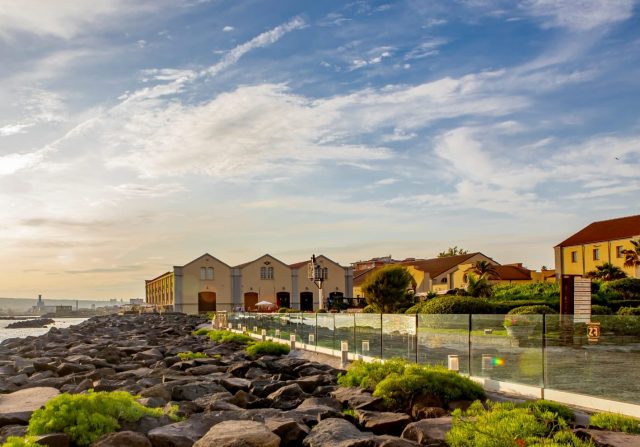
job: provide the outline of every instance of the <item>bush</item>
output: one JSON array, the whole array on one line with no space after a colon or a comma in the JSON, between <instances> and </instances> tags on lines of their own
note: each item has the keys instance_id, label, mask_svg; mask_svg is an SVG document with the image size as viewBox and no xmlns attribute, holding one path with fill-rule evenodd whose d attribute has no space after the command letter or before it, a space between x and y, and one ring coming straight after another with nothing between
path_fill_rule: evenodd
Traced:
<instances>
[{"instance_id":1,"label":"bush","mask_svg":"<svg viewBox=\"0 0 640 447\"><path fill-rule=\"evenodd\" d=\"M290 347L284 344L279 343L271 341L266 341L262 342L259 342L252 345L247 348L246 351L250 356L270 355L279 356L288 354L290 351Z\"/></svg>"},{"instance_id":2,"label":"bush","mask_svg":"<svg viewBox=\"0 0 640 447\"><path fill-rule=\"evenodd\" d=\"M640 300L612 300L607 303L607 306L611 308L612 310L617 311L619 308L624 307L640 307Z\"/></svg>"},{"instance_id":3,"label":"bush","mask_svg":"<svg viewBox=\"0 0 640 447\"><path fill-rule=\"evenodd\" d=\"M419 309L417 313L432 314L491 314L495 312L494 306L487 300L479 298L445 295L415 306Z\"/></svg>"},{"instance_id":4,"label":"bush","mask_svg":"<svg viewBox=\"0 0 640 447\"><path fill-rule=\"evenodd\" d=\"M280 307L277 312L282 314L289 313L299 313L300 311L295 309L284 307Z\"/></svg>"},{"instance_id":5,"label":"bush","mask_svg":"<svg viewBox=\"0 0 640 447\"><path fill-rule=\"evenodd\" d=\"M603 293L609 293L619 295L622 300L636 300L640 299L640 279L636 278L625 278L607 282L602 285L600 291Z\"/></svg>"},{"instance_id":6,"label":"bush","mask_svg":"<svg viewBox=\"0 0 640 447\"><path fill-rule=\"evenodd\" d=\"M197 336L209 335L207 334L213 329L205 328L200 328L192 332L192 335Z\"/></svg>"},{"instance_id":7,"label":"bush","mask_svg":"<svg viewBox=\"0 0 640 447\"><path fill-rule=\"evenodd\" d=\"M591 443L578 439L569 429L568 425L563 418L556 419L554 413L545 410L543 406L518 406L512 403L487 403L486 410L480 402L474 402L466 412L456 410L453 414L453 427L446 436L446 440L451 447L489 447L554 446L589 447Z\"/></svg>"},{"instance_id":8,"label":"bush","mask_svg":"<svg viewBox=\"0 0 640 447\"><path fill-rule=\"evenodd\" d=\"M374 306L368 305L364 307L362 312L365 313L379 313Z\"/></svg>"},{"instance_id":9,"label":"bush","mask_svg":"<svg viewBox=\"0 0 640 447\"><path fill-rule=\"evenodd\" d=\"M591 308L591 314L594 315L610 315L613 313L611 308L602 305L594 304Z\"/></svg>"},{"instance_id":10,"label":"bush","mask_svg":"<svg viewBox=\"0 0 640 447\"><path fill-rule=\"evenodd\" d=\"M6 442L2 444L2 447L44 447L43 445L36 442L35 437L28 436L23 438L14 436L9 436Z\"/></svg>"},{"instance_id":11,"label":"bush","mask_svg":"<svg viewBox=\"0 0 640 447\"><path fill-rule=\"evenodd\" d=\"M485 398L484 390L476 383L460 375L441 366L431 366L411 364L401 359L393 359L384 363L376 362L366 363L362 361L356 361L349 367L348 372L337 379L339 384L345 386L357 386L372 391L374 396L381 397L388 408L394 410L409 410L416 397L431 395L439 398L445 404L453 400L472 400Z\"/></svg>"},{"instance_id":12,"label":"bush","mask_svg":"<svg viewBox=\"0 0 640 447\"><path fill-rule=\"evenodd\" d=\"M607 430L629 433L640 434L640 420L619 414L609 413L596 413L590 417L590 424L591 426Z\"/></svg>"},{"instance_id":13,"label":"bush","mask_svg":"<svg viewBox=\"0 0 640 447\"><path fill-rule=\"evenodd\" d=\"M621 307L617 312L618 315L640 315L640 307Z\"/></svg>"},{"instance_id":14,"label":"bush","mask_svg":"<svg viewBox=\"0 0 640 447\"><path fill-rule=\"evenodd\" d=\"M499 284L494 286L492 301L542 301L548 303L559 303L560 293L559 284L555 283L540 282L516 285L506 284L501 285Z\"/></svg>"},{"instance_id":15,"label":"bush","mask_svg":"<svg viewBox=\"0 0 640 447\"><path fill-rule=\"evenodd\" d=\"M176 355L182 360L187 360L199 358L208 358L207 354L205 354L201 352L196 352L196 353L189 351L185 352L181 352Z\"/></svg>"},{"instance_id":16,"label":"bush","mask_svg":"<svg viewBox=\"0 0 640 447\"><path fill-rule=\"evenodd\" d=\"M529 305L525 306L521 306L510 310L507 314L514 315L519 315L528 314L532 315L551 314L556 314L557 312L553 309L548 306L544 305Z\"/></svg>"},{"instance_id":17,"label":"bush","mask_svg":"<svg viewBox=\"0 0 640 447\"><path fill-rule=\"evenodd\" d=\"M575 415L573 410L565 405L555 402L541 399L535 401L525 402L522 406L526 408L533 408L535 412L542 413L547 411L555 414L557 418L561 418L568 422L575 421Z\"/></svg>"},{"instance_id":18,"label":"bush","mask_svg":"<svg viewBox=\"0 0 640 447\"><path fill-rule=\"evenodd\" d=\"M599 321L601 324L601 331L604 335L608 334L621 335L627 335L640 336L640 319L635 316L625 315L597 316L595 314L592 319L594 321Z\"/></svg>"},{"instance_id":19,"label":"bush","mask_svg":"<svg viewBox=\"0 0 640 447\"><path fill-rule=\"evenodd\" d=\"M48 401L43 408L35 410L29 422L28 435L38 435L56 432L65 432L77 446L87 446L96 441L100 436L118 430L120 421L134 422L145 416L159 417L163 415L163 409L148 408L138 403L132 395L123 391L116 391L112 392L90 392L86 394L62 394Z\"/></svg>"},{"instance_id":20,"label":"bush","mask_svg":"<svg viewBox=\"0 0 640 447\"><path fill-rule=\"evenodd\" d=\"M221 330L210 330L207 335L213 341L221 343L229 343L246 344L250 344L254 342L253 338L247 335L243 334L238 334L233 332Z\"/></svg>"},{"instance_id":21,"label":"bush","mask_svg":"<svg viewBox=\"0 0 640 447\"><path fill-rule=\"evenodd\" d=\"M532 306L543 305L548 307L557 311L559 310L559 301L555 302L541 301L525 301L522 300L518 301L489 301L494 307L496 314L506 314L511 310L518 307L522 307L523 305Z\"/></svg>"}]
</instances>

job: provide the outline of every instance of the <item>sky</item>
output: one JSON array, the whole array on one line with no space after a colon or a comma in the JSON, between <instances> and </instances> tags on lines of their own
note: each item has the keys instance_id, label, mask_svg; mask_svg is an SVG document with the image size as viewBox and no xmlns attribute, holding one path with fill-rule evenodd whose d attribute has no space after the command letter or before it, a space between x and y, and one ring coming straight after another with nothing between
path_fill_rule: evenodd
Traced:
<instances>
[{"instance_id":1,"label":"sky","mask_svg":"<svg viewBox=\"0 0 640 447\"><path fill-rule=\"evenodd\" d=\"M640 4L634 0L402 0L396 1L204 0L0 0L0 296L102 299L144 297L144 282L207 252L233 266L269 253L290 264L320 253L344 265L377 256L429 258L453 245L481 252L501 263L522 262L530 268L553 267L553 246L591 222L640 213Z\"/></svg>"}]
</instances>

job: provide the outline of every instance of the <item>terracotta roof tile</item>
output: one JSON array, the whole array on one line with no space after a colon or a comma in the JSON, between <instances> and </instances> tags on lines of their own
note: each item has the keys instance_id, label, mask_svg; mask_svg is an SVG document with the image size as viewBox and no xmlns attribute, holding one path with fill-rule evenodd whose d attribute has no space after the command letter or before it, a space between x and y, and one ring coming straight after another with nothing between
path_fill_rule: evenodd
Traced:
<instances>
[{"instance_id":1,"label":"terracotta roof tile","mask_svg":"<svg viewBox=\"0 0 640 447\"><path fill-rule=\"evenodd\" d=\"M500 266L494 266L495 269L499 276L499 280L531 280L531 274L529 270L522 267L511 265L502 265Z\"/></svg>"},{"instance_id":2,"label":"terracotta roof tile","mask_svg":"<svg viewBox=\"0 0 640 447\"><path fill-rule=\"evenodd\" d=\"M585 244L632 237L640 235L640 215L630 216L602 221L594 222L560 243L556 246L562 247Z\"/></svg>"},{"instance_id":3,"label":"terracotta roof tile","mask_svg":"<svg viewBox=\"0 0 640 447\"><path fill-rule=\"evenodd\" d=\"M412 266L419 270L424 271L429 273L431 278L434 278L439 275L475 256L482 253L476 252L463 255L450 256L417 261L407 261L400 263L403 265Z\"/></svg>"}]
</instances>

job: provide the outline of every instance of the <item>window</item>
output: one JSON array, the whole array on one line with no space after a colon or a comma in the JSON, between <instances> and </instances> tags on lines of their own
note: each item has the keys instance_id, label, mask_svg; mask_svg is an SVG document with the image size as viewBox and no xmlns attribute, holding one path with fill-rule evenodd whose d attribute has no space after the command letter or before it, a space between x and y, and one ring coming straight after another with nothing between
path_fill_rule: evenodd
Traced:
<instances>
[{"instance_id":1,"label":"window","mask_svg":"<svg viewBox=\"0 0 640 447\"><path fill-rule=\"evenodd\" d=\"M617 246L616 247L616 257L619 258L623 258L623 246L619 245Z\"/></svg>"},{"instance_id":2,"label":"window","mask_svg":"<svg viewBox=\"0 0 640 447\"><path fill-rule=\"evenodd\" d=\"M571 262L573 263L577 263L577 251L572 251L571 254Z\"/></svg>"},{"instance_id":3,"label":"window","mask_svg":"<svg viewBox=\"0 0 640 447\"><path fill-rule=\"evenodd\" d=\"M441 280L441 283L446 283L448 282L448 278L447 277L443 277Z\"/></svg>"},{"instance_id":4,"label":"window","mask_svg":"<svg viewBox=\"0 0 640 447\"><path fill-rule=\"evenodd\" d=\"M598 248L594 248L593 251L593 260L599 260L600 258L600 249Z\"/></svg>"},{"instance_id":5,"label":"window","mask_svg":"<svg viewBox=\"0 0 640 447\"><path fill-rule=\"evenodd\" d=\"M260 278L263 280L270 280L274 279L274 271L273 267L261 267L260 272Z\"/></svg>"},{"instance_id":6,"label":"window","mask_svg":"<svg viewBox=\"0 0 640 447\"><path fill-rule=\"evenodd\" d=\"M205 280L206 278L206 269L205 267L201 267L200 270L200 280Z\"/></svg>"},{"instance_id":7,"label":"window","mask_svg":"<svg viewBox=\"0 0 640 447\"><path fill-rule=\"evenodd\" d=\"M213 280L214 278L214 271L213 267L207 267L206 279L209 280Z\"/></svg>"}]
</instances>

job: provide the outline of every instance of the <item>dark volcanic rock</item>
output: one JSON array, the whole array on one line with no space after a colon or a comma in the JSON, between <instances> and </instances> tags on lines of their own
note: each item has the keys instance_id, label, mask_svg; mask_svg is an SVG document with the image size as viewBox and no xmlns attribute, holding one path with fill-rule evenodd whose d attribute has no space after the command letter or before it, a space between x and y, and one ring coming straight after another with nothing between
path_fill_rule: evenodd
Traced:
<instances>
[{"instance_id":1,"label":"dark volcanic rock","mask_svg":"<svg viewBox=\"0 0 640 447\"><path fill-rule=\"evenodd\" d=\"M404 439L411 440L417 442L421 445L437 446L447 446L445 439L446 433L450 431L452 426L451 417L441 417L443 418L428 419L424 419L420 421L412 423L406 426L401 436Z\"/></svg>"},{"instance_id":2,"label":"dark volcanic rock","mask_svg":"<svg viewBox=\"0 0 640 447\"><path fill-rule=\"evenodd\" d=\"M131 431L122 431L109 434L102 437L91 446L94 447L121 447L125 446L130 447L152 447L150 440L143 434Z\"/></svg>"},{"instance_id":3,"label":"dark volcanic rock","mask_svg":"<svg viewBox=\"0 0 640 447\"><path fill-rule=\"evenodd\" d=\"M42 406L49 400L59 394L59 390L52 388L38 387L17 391L10 394L0 395L0 426L15 424L27 424L33 412Z\"/></svg>"},{"instance_id":4,"label":"dark volcanic rock","mask_svg":"<svg viewBox=\"0 0 640 447\"><path fill-rule=\"evenodd\" d=\"M369 430L376 434L381 435L387 434L399 436L407 425L411 422L411 417L405 413L382 412L355 410L360 424L365 430Z\"/></svg>"},{"instance_id":5,"label":"dark volcanic rock","mask_svg":"<svg viewBox=\"0 0 640 447\"><path fill-rule=\"evenodd\" d=\"M42 319L31 319L23 321L14 322L7 325L6 328L12 329L17 328L43 328L50 324L53 324L55 321L52 319L44 318Z\"/></svg>"}]
</instances>

